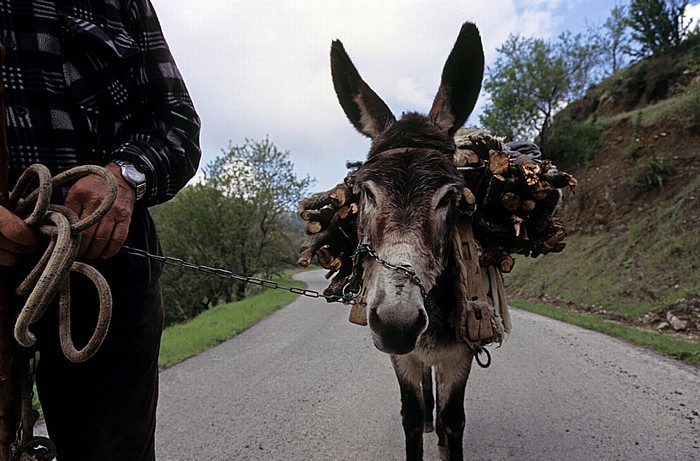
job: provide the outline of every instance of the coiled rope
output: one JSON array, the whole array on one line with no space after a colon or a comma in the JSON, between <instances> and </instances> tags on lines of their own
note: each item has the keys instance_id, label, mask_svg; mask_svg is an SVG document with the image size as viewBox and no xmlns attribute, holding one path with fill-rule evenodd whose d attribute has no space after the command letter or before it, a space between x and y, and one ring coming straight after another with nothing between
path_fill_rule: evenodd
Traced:
<instances>
[{"instance_id":1,"label":"coiled rope","mask_svg":"<svg viewBox=\"0 0 700 461\"><path fill-rule=\"evenodd\" d=\"M9 196L9 208L30 226L51 239L40 260L15 291L18 296L29 295L15 322L14 335L19 344L28 348L36 344L36 338L29 328L39 320L55 296L59 294L59 335L61 348L67 359L73 362L83 362L93 356L105 338L111 318L112 308L111 291L104 277L93 267L75 260L80 246L82 232L95 224L107 214L116 199L118 188L116 178L105 168L92 165L80 166L61 173L52 178L49 169L40 164L34 164L23 172ZM33 436L33 428L39 414L32 409L32 380L28 365L35 361L34 352L25 349L21 351L23 371L20 375L20 422L16 436L16 442L11 447L11 459L41 461L54 459L56 452L54 443L49 438ZM94 282L99 298L99 312L96 327L88 343L80 351L75 347L71 334L70 289L70 272L82 274ZM92 214L82 220L69 208L50 203L54 189L74 180L93 174L103 178L107 187L105 199ZM31 186L38 182L38 187L23 199Z\"/></svg>"},{"instance_id":2,"label":"coiled rope","mask_svg":"<svg viewBox=\"0 0 700 461\"><path fill-rule=\"evenodd\" d=\"M67 359L73 362L82 362L93 356L105 338L111 318L112 306L111 291L104 277L94 268L86 264L75 261L80 244L82 232L95 224L107 214L116 199L118 187L116 179L107 169L93 165L79 166L61 173L52 178L48 168L36 163L24 171L10 195L9 208L29 225L51 239L50 243L37 264L15 291L20 296L29 295L17 318L14 330L15 339L23 346L32 347L37 339L28 328L40 319L55 296L59 293L59 333L61 348ZM96 327L88 343L80 351L75 347L71 334L70 293L70 272L82 274L94 282L99 298L99 313ZM107 187L105 199L92 214L81 220L70 208L50 203L53 190L67 183L89 175L97 175L103 178ZM24 199L20 200L37 179L39 186Z\"/></svg>"}]
</instances>

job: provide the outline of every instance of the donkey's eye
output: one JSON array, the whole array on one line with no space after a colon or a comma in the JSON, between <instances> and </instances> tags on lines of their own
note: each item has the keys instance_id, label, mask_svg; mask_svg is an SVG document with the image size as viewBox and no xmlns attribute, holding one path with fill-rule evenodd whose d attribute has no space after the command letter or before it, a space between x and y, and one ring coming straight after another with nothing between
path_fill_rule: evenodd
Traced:
<instances>
[{"instance_id":1,"label":"donkey's eye","mask_svg":"<svg viewBox=\"0 0 700 461\"><path fill-rule=\"evenodd\" d=\"M449 191L442 197L438 203L437 208L438 209L442 209L447 207L451 205L452 204L455 197L455 192L453 191Z\"/></svg>"},{"instance_id":2,"label":"donkey's eye","mask_svg":"<svg viewBox=\"0 0 700 461\"><path fill-rule=\"evenodd\" d=\"M371 205L376 205L376 199L374 195L369 188L364 188L363 190L364 196L367 202Z\"/></svg>"}]
</instances>

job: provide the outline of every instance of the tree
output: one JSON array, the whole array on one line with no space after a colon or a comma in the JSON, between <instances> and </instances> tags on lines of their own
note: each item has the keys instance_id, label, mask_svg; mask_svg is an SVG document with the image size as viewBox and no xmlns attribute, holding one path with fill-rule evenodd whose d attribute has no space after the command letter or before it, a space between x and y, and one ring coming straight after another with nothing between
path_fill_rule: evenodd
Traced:
<instances>
[{"instance_id":1,"label":"tree","mask_svg":"<svg viewBox=\"0 0 700 461\"><path fill-rule=\"evenodd\" d=\"M171 201L152 209L153 215L158 227L164 253L169 256L179 258L195 264L202 264L212 267L224 267L233 269L234 256L229 239L232 227L236 225L237 218L234 211L220 191L200 183L186 187ZM209 307L220 302L225 302L235 299L235 285L230 281L194 271L166 266L161 281L165 307L165 325L190 319Z\"/></svg>"},{"instance_id":2,"label":"tree","mask_svg":"<svg viewBox=\"0 0 700 461\"><path fill-rule=\"evenodd\" d=\"M602 26L602 34L598 35L600 42L599 50L604 54L603 63L609 63L610 67L610 75L614 74L626 63L625 59L625 55L629 55L631 51L631 44L628 32L627 11L624 6L616 5L611 11L610 15Z\"/></svg>"},{"instance_id":3,"label":"tree","mask_svg":"<svg viewBox=\"0 0 700 461\"><path fill-rule=\"evenodd\" d=\"M247 276L259 273L270 273L279 266L279 261L283 258L290 242L280 225L285 215L295 210L298 202L303 198L311 182L309 177L298 179L294 173L292 163L288 158L288 152L281 152L267 138L260 142L246 140L244 145L230 147L229 151L205 167L205 183L221 191L233 203L245 210L240 222L246 224L238 229L237 240L240 270Z\"/></svg>"},{"instance_id":4,"label":"tree","mask_svg":"<svg viewBox=\"0 0 700 461\"><path fill-rule=\"evenodd\" d=\"M554 43L539 39L511 35L498 50L499 55L493 68L488 68L484 87L490 94L490 101L486 106L480 119L482 124L491 132L513 139L533 139L538 136L544 141L550 129L554 114L568 103L582 96L587 86L595 80L594 70L598 62L598 45L590 40L584 40L581 34L576 35L566 32L559 36L558 42Z\"/></svg>"},{"instance_id":5,"label":"tree","mask_svg":"<svg viewBox=\"0 0 700 461\"><path fill-rule=\"evenodd\" d=\"M663 49L677 45L684 38L690 27L690 22L686 23L684 14L690 0L631 0L629 7L629 14L627 18L627 23L632 30L632 37L641 47L635 54L643 57Z\"/></svg>"},{"instance_id":6,"label":"tree","mask_svg":"<svg viewBox=\"0 0 700 461\"><path fill-rule=\"evenodd\" d=\"M301 235L290 217L298 202L304 197L311 182L309 177L297 178L287 152L281 152L267 138L261 142L247 141L243 146L233 146L204 168L204 179L199 183L187 187L170 202L154 209L154 216L159 227L163 247L166 254L198 264L223 268L242 276L269 276L295 261L295 250ZM244 298L247 284L185 270L175 269L163 273L163 289L166 305L166 320L171 322L190 318L213 304Z\"/></svg>"}]
</instances>

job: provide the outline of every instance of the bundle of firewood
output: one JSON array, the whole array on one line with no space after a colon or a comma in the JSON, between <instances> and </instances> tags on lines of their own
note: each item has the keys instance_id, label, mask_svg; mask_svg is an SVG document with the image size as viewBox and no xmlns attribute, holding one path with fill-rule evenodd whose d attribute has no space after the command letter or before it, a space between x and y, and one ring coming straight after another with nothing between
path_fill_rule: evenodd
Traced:
<instances>
[{"instance_id":1,"label":"bundle of firewood","mask_svg":"<svg viewBox=\"0 0 700 461\"><path fill-rule=\"evenodd\" d=\"M479 262L482 267L494 266L502 272L510 272L514 264L512 254L517 253L533 257L563 250L566 232L556 215L562 194L561 189L576 186L576 180L570 174L560 171L548 160L542 160L536 144L524 142L507 144L483 131L463 128L454 136L457 147L454 157L455 164L462 173L468 188L473 232L479 247ZM300 249L299 265L307 267L315 256L322 267L329 270L326 277L333 280L323 293L328 296L340 297L353 268L353 254L357 245L357 231L358 197L353 194L354 171L362 164L348 164L350 171L343 182L332 189L312 195L299 203L300 216L305 222L306 237Z\"/></svg>"},{"instance_id":2,"label":"bundle of firewood","mask_svg":"<svg viewBox=\"0 0 700 461\"><path fill-rule=\"evenodd\" d=\"M483 131L463 128L458 131L455 137L457 148L454 158L455 163L464 176L466 185L474 193L476 206L472 217L475 237L480 246L480 262L483 267L494 266L506 273L512 270L514 263L511 254L516 253L533 257L552 252L561 252L565 245L563 241L567 234L556 214L562 195L561 189L576 186L576 179L569 174L558 170L549 159L541 159L539 148L534 143L526 142L503 143L502 139L494 137Z\"/></svg>"},{"instance_id":3,"label":"bundle of firewood","mask_svg":"<svg viewBox=\"0 0 700 461\"><path fill-rule=\"evenodd\" d=\"M300 256L296 264L306 268L312 261L315 255L321 266L329 271L326 276L327 279L333 278L330 284L324 291L324 295L341 297L343 288L352 272L352 257L358 243L357 236L356 222L359 209L358 198L352 191L352 172L346 176L345 183L339 184L331 190L317 193L299 202L299 210L301 218L306 221L305 230L307 236L300 249Z\"/></svg>"}]
</instances>

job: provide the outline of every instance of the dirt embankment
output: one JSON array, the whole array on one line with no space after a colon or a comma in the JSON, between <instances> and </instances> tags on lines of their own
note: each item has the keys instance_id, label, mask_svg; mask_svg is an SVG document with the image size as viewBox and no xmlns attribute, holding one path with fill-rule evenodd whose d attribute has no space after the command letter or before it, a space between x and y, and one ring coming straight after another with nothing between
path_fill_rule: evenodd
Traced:
<instances>
[{"instance_id":1,"label":"dirt embankment","mask_svg":"<svg viewBox=\"0 0 700 461\"><path fill-rule=\"evenodd\" d=\"M562 114L578 123L593 124L602 130L601 142L590 160L565 168L576 176L580 184L573 194L567 193L560 214L570 235L569 244L556 264L564 272L556 276L541 273L536 263L518 262L510 280L511 290L519 296L539 299L578 311L593 313L615 320L700 341L700 74L697 69L663 71L669 59L658 59L600 85ZM700 54L700 45L685 52ZM641 90L629 93L640 84Z\"/></svg>"}]
</instances>

